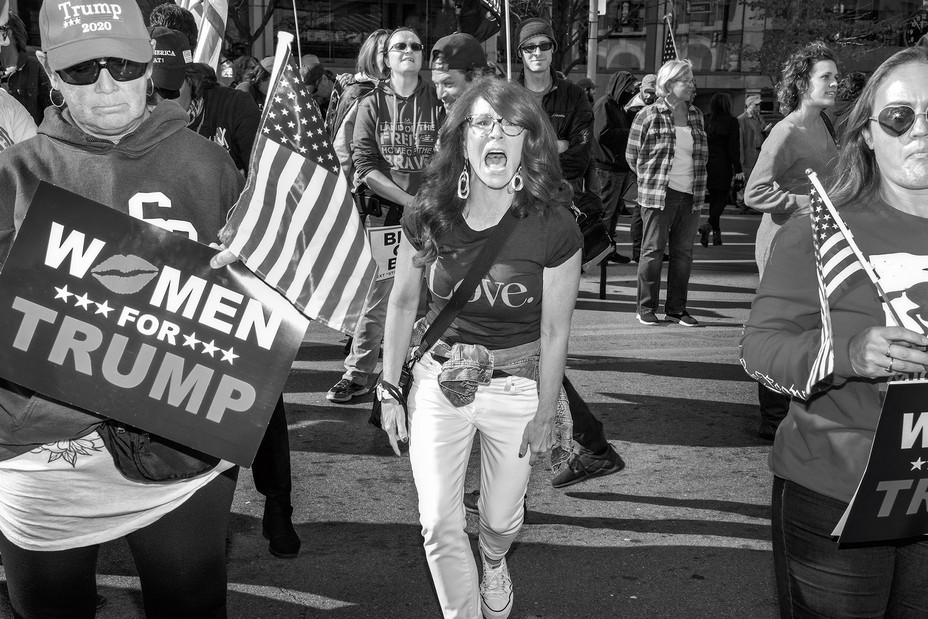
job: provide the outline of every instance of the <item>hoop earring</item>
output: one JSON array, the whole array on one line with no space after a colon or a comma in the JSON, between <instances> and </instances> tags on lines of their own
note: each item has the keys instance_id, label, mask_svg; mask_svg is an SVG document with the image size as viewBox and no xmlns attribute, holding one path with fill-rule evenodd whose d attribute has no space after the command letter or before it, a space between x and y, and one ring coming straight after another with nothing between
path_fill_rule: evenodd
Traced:
<instances>
[{"instance_id":1,"label":"hoop earring","mask_svg":"<svg viewBox=\"0 0 928 619\"><path fill-rule=\"evenodd\" d=\"M510 186L514 193L522 190L524 186L523 178L521 172L522 169L520 165L510 182Z\"/></svg>"},{"instance_id":2,"label":"hoop earring","mask_svg":"<svg viewBox=\"0 0 928 619\"><path fill-rule=\"evenodd\" d=\"M148 86L146 90L146 97L150 97L154 94L155 90L155 84L154 86L153 81L150 77L148 80Z\"/></svg>"},{"instance_id":3,"label":"hoop earring","mask_svg":"<svg viewBox=\"0 0 928 619\"><path fill-rule=\"evenodd\" d=\"M462 200L466 200L469 195L470 187L470 180L467 162L465 161L464 167L459 178L457 192L457 196Z\"/></svg>"},{"instance_id":4,"label":"hoop earring","mask_svg":"<svg viewBox=\"0 0 928 619\"><path fill-rule=\"evenodd\" d=\"M62 109L65 105L65 101L62 93L58 89L54 88L50 88L49 95L50 101L55 108ZM60 99L60 103L56 101L56 94Z\"/></svg>"}]
</instances>

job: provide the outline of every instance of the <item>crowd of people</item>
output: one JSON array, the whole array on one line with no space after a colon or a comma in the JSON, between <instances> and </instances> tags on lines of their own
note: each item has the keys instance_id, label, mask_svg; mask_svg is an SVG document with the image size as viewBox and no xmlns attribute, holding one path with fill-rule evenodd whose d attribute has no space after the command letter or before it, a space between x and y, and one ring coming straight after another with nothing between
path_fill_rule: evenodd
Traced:
<instances>
[{"instance_id":1,"label":"crowd of people","mask_svg":"<svg viewBox=\"0 0 928 619\"><path fill-rule=\"evenodd\" d=\"M748 94L737 117L729 93L714 93L706 115L695 105L696 83L691 62L675 58L640 80L626 70L610 76L600 96L592 79L572 82L553 68L557 42L548 20L530 17L519 24L513 35L522 72L508 81L476 38L455 32L427 49L414 29L376 30L362 43L354 73L335 76L312 55L303 56L301 74L325 113L325 127L366 227L402 226L395 277L375 282L346 352L345 372L325 397L342 404L374 392L381 405L381 426L397 456L407 441L425 553L443 617L505 619L516 599L506 557L523 524L532 464L564 441L580 446L549 481L556 489L618 472L626 466L594 414L565 374L571 320L580 280L584 243L574 205L592 203L613 238L621 216L630 218L632 257L612 251L607 260L637 264L636 321L658 326L663 265L667 261L664 319L688 328L699 325L686 306L695 243L722 245L721 215L743 185L743 208L763 213L755 245L760 284L742 339L742 365L757 381L762 437L772 440L774 568L782 616L844 616L863 608L874 617L928 615L928 594L920 585L928 544L920 539L841 550L831 538L866 466L886 380L928 369L928 337L896 322L864 280L830 307L836 369L807 392L800 390L821 334L808 170L816 171L868 255L920 256L928 224L928 51L913 47L891 57L873 73L841 76L832 50L813 42L787 59L775 91L783 120L766 124L757 94ZM49 182L138 217L128 206L137 192L159 191L168 198L156 217L199 242L212 243L245 182L274 58L223 61L219 71L191 60L199 35L191 12L171 3L155 7L146 19L135 0L113 0L107 28L70 29L65 5L46 1L40 12L41 50L28 53L23 24L13 12L0 28L0 55L11 69L0 95L0 267L5 261L38 182ZM140 578L147 617L226 617L226 538L238 467L209 461L196 474L152 484L126 478L115 466L104 437L107 419L0 379L0 552L15 617L91 617L104 602L93 584L99 544L125 536ZM293 526L288 419L280 396L251 468L256 488L265 497L262 530L274 557L295 558L302 544ZM480 440L480 481L467 493L466 467L477 435ZM479 515L478 563L465 530L467 510ZM49 458L42 446L78 443L73 459ZM506 293L491 297L474 284L481 280Z\"/></svg>"}]
</instances>

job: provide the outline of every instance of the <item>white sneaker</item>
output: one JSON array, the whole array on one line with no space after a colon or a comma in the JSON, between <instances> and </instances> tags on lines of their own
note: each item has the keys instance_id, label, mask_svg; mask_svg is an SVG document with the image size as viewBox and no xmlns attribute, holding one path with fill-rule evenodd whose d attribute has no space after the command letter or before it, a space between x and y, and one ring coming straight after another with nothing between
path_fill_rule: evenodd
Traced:
<instances>
[{"instance_id":1,"label":"white sneaker","mask_svg":"<svg viewBox=\"0 0 928 619\"><path fill-rule=\"evenodd\" d=\"M480 586L481 604L481 609L485 619L507 619L511 613L513 602L512 584L505 558L502 559L497 567L492 567L488 564L482 547L480 547L483 569L483 578Z\"/></svg>"}]
</instances>

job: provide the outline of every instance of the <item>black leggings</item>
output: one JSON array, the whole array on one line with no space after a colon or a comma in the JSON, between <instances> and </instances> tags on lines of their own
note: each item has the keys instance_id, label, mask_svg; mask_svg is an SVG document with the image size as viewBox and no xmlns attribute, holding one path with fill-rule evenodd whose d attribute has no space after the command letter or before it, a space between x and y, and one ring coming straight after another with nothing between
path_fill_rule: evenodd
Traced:
<instances>
[{"instance_id":1,"label":"black leggings","mask_svg":"<svg viewBox=\"0 0 928 619\"><path fill-rule=\"evenodd\" d=\"M209 619L226 617L226 538L230 510L239 467L233 467L202 488L180 506L151 524L126 536L140 578L145 614L148 619L198 618ZM13 544L0 533L0 549L15 619L93 619L96 611L96 565L99 545L60 551L28 551Z\"/></svg>"},{"instance_id":2,"label":"black leggings","mask_svg":"<svg viewBox=\"0 0 928 619\"><path fill-rule=\"evenodd\" d=\"M711 189L708 191L710 202L708 224L712 231L720 231L720 218L727 204L730 193L729 190Z\"/></svg>"}]
</instances>

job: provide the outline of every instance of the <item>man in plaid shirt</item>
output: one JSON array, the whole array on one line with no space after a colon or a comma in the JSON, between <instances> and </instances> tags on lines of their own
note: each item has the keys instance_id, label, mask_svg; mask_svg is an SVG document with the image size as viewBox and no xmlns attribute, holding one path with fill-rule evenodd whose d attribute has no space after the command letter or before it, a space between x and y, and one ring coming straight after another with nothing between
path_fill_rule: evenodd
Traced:
<instances>
[{"instance_id":1,"label":"man in plaid shirt","mask_svg":"<svg viewBox=\"0 0 928 619\"><path fill-rule=\"evenodd\" d=\"M696 91L690 61L672 59L663 65L657 75L657 101L639 112L632 123L625 159L637 177L638 197L643 223L643 239L638 266L637 305L637 320L646 325L660 324L655 314L658 305L663 255L669 242L669 258L665 310L667 320L689 327L699 324L686 310L688 284L691 270L694 239L699 219L699 209L705 199L706 185L707 137L704 129L702 113L691 104Z\"/></svg>"}]
</instances>

